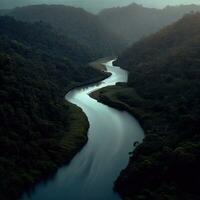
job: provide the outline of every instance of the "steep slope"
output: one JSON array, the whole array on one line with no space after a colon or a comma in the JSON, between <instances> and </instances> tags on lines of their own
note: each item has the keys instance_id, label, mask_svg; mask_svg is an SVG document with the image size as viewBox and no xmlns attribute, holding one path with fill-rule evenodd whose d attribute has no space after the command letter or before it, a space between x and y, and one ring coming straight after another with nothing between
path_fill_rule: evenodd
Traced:
<instances>
[{"instance_id":1,"label":"steep slope","mask_svg":"<svg viewBox=\"0 0 200 200\"><path fill-rule=\"evenodd\" d=\"M49 23L55 28L59 31L65 33L68 37L72 38L91 49L100 56L111 55L116 52L117 54L123 47L123 43L113 34L106 30L99 20L98 17L85 11L83 9L60 5L37 5L33 6L29 6L15 9L9 14L17 19L24 20L29 22L42 21Z\"/></svg>"},{"instance_id":2,"label":"steep slope","mask_svg":"<svg viewBox=\"0 0 200 200\"><path fill-rule=\"evenodd\" d=\"M128 166L121 174L115 185L115 189L119 192L124 199L144 200L151 199L158 200L171 199L198 200L200 197L199 187L200 183L200 160L199 156L200 150L200 84L199 80L200 76L200 13L187 15L174 24L163 29L159 32L136 43L119 57L116 64L124 67L130 71L128 84L128 88L124 86L117 86L118 89L115 95L118 105L123 105L122 107L138 116L146 132L146 137L143 143L133 153ZM101 91L101 97L105 93Z\"/></svg>"},{"instance_id":3,"label":"steep slope","mask_svg":"<svg viewBox=\"0 0 200 200\"><path fill-rule=\"evenodd\" d=\"M66 90L73 86L99 78L104 76L87 66L86 63L92 59L90 53L83 47L63 36L59 35L49 26L41 22L30 24L24 22L20 22L8 17L0 17L0 120L0 195L0 199L16 199L20 194L25 186L29 186L38 180L56 169L61 164L68 161L80 148L87 140L87 135L88 123L86 118L80 110L64 101L64 97Z\"/></svg>"},{"instance_id":4,"label":"steep slope","mask_svg":"<svg viewBox=\"0 0 200 200\"><path fill-rule=\"evenodd\" d=\"M131 44L136 41L157 31L165 26L170 24L181 18L183 15L192 11L200 11L200 6L195 5L175 6L169 6L163 9L147 8L134 3L130 5L125 7L120 7L103 10L99 15L102 22L105 26L109 30L117 35L127 41L128 44Z\"/></svg>"}]
</instances>

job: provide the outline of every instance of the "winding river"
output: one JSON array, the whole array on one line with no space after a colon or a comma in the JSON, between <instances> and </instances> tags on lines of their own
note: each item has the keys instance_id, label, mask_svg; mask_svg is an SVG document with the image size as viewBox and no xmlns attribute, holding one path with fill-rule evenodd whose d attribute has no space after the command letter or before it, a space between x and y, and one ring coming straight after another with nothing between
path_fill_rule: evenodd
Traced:
<instances>
[{"instance_id":1,"label":"winding river","mask_svg":"<svg viewBox=\"0 0 200 200\"><path fill-rule=\"evenodd\" d=\"M88 94L103 87L114 85L118 82L127 82L128 72L118 67L113 67L113 60L105 64L107 71L113 73L110 77L96 84L81 87L71 90L66 96L66 100L73 103L82 108L88 118L90 125L88 135L89 139L88 142L85 146L74 158L69 165L63 167L58 170L54 178L44 183L39 183L31 194L24 194L21 200L120 200L118 194L113 192L113 185L121 170L127 166L129 157L128 153L133 150L133 143L137 141L141 142L144 137L144 133L138 122L129 114L127 112L119 111L102 104L91 98Z\"/></svg>"}]
</instances>

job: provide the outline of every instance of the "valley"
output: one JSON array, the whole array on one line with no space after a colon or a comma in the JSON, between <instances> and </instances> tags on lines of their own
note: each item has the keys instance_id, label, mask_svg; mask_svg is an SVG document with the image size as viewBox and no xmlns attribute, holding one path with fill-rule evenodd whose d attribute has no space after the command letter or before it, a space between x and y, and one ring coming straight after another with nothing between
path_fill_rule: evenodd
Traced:
<instances>
[{"instance_id":1,"label":"valley","mask_svg":"<svg viewBox=\"0 0 200 200\"><path fill-rule=\"evenodd\" d=\"M110 8L94 14L90 13L82 8L76 8L71 6L39 4L0 10L0 147L0 199L7 200L44 200L68 199L87 200L173 200L199 200L200 139L199 135L200 129L200 86L199 82L200 74L200 6L195 4L186 5L168 6L162 9L158 8L150 8L133 3L127 6Z\"/></svg>"}]
</instances>

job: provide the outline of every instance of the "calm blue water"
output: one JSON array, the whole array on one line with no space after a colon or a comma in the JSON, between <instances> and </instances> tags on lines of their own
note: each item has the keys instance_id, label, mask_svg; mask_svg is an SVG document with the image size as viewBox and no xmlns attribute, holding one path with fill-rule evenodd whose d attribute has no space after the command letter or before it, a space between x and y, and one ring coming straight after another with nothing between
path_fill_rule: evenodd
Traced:
<instances>
[{"instance_id":1,"label":"calm blue water","mask_svg":"<svg viewBox=\"0 0 200 200\"><path fill-rule=\"evenodd\" d=\"M112 65L112 61L105 64L108 72L112 72L112 76L97 84L93 84L86 87L81 87L73 90L66 95L66 99L82 108L82 109L86 114L90 123L90 128L88 134L89 139L87 144L85 146L74 158L69 165L60 168L53 179L51 179L45 183L39 183L31 194L25 193L22 198L22 200L119 200L120 198L117 194L113 192L113 184L122 169L127 166L129 157L128 153L133 150L133 143L137 141L141 142L144 137L144 132L136 120L126 112L119 111L102 104L91 98L90 98L88 94L105 86L114 85L118 82L127 82L128 72Z\"/></svg>"}]
</instances>

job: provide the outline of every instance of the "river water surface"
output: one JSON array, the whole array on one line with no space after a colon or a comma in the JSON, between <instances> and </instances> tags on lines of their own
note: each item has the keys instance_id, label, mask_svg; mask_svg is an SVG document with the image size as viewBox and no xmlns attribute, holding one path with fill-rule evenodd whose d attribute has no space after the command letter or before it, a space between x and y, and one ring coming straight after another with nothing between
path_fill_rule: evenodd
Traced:
<instances>
[{"instance_id":1,"label":"river water surface","mask_svg":"<svg viewBox=\"0 0 200 200\"><path fill-rule=\"evenodd\" d=\"M127 112L119 111L102 104L91 98L88 94L103 87L114 85L118 82L127 82L128 72L118 67L113 67L113 60L105 64L107 71L112 73L112 76L96 84L80 87L72 90L65 96L66 100L77 105L84 111L88 118L90 125L88 135L89 141L85 146L73 159L70 164L59 169L53 179L51 179L44 183L39 183L31 194L25 193L22 198L22 200L120 200L118 194L113 192L113 185L121 170L127 166L129 157L128 153L133 150L133 143L137 141L141 142L144 137L144 133L138 122L129 114Z\"/></svg>"}]
</instances>

